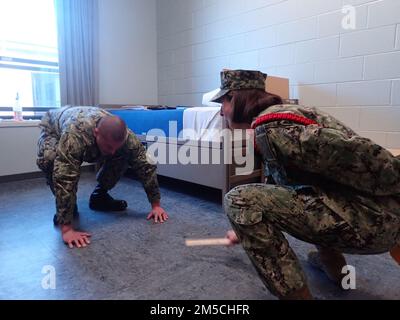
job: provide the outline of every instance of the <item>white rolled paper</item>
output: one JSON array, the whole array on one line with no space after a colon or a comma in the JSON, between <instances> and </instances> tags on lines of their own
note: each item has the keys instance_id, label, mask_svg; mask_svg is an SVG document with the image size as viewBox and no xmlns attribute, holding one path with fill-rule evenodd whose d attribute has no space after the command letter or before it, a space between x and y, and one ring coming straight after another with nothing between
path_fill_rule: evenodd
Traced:
<instances>
[{"instance_id":1,"label":"white rolled paper","mask_svg":"<svg viewBox=\"0 0 400 320\"><path fill-rule=\"evenodd\" d=\"M230 244L231 243L229 239L225 238L211 238L209 239L186 239L185 242L186 246L226 246Z\"/></svg>"}]
</instances>

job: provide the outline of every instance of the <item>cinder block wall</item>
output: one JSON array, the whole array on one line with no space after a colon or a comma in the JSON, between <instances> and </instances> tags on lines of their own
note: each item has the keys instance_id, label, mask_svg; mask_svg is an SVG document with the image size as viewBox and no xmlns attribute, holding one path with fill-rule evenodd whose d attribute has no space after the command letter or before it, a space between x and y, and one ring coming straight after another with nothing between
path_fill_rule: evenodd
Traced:
<instances>
[{"instance_id":1,"label":"cinder block wall","mask_svg":"<svg viewBox=\"0 0 400 320\"><path fill-rule=\"evenodd\" d=\"M223 67L236 68L258 69L270 74L290 78L291 98L299 98L302 104L319 107L336 116L358 132L389 148L400 148L400 0L184 0L158 0L157 9L159 104L184 104L201 105L202 94L219 86L219 72ZM349 4L355 8L355 29L345 30L341 23L350 12L343 13L342 8Z\"/></svg>"}]
</instances>

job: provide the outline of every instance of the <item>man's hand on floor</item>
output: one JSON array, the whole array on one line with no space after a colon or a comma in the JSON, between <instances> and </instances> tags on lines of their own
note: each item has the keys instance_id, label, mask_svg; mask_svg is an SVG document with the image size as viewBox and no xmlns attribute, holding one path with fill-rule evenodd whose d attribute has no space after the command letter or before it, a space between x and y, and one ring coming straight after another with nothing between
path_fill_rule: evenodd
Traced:
<instances>
[{"instance_id":1,"label":"man's hand on floor","mask_svg":"<svg viewBox=\"0 0 400 320\"><path fill-rule=\"evenodd\" d=\"M84 232L75 231L72 227L71 225L64 225L61 227L62 237L63 241L71 248L75 246L79 248L84 247L91 243L90 242L89 237L91 237L91 234Z\"/></svg>"},{"instance_id":2,"label":"man's hand on floor","mask_svg":"<svg viewBox=\"0 0 400 320\"><path fill-rule=\"evenodd\" d=\"M152 210L147 217L147 220L154 219L154 222L157 223L159 222L162 223L169 219L167 214L162 207L158 204L153 204L152 206Z\"/></svg>"},{"instance_id":3,"label":"man's hand on floor","mask_svg":"<svg viewBox=\"0 0 400 320\"><path fill-rule=\"evenodd\" d=\"M232 246L240 243L240 242L236 234L233 230L229 230L226 234L226 238L230 241L230 244L227 246Z\"/></svg>"}]
</instances>

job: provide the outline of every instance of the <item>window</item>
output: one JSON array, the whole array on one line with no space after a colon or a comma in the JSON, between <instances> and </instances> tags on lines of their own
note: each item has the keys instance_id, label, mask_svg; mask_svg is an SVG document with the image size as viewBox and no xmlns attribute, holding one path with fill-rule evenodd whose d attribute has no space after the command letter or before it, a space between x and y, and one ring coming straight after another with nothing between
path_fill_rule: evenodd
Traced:
<instances>
[{"instance_id":1,"label":"window","mask_svg":"<svg viewBox=\"0 0 400 320\"><path fill-rule=\"evenodd\" d=\"M54 0L1 0L0 21L0 116L12 116L12 106L16 104L16 99L18 95L20 105L24 108L24 116L29 115L28 111L32 112L60 106L60 92L58 60L56 18L54 4Z\"/></svg>"}]
</instances>

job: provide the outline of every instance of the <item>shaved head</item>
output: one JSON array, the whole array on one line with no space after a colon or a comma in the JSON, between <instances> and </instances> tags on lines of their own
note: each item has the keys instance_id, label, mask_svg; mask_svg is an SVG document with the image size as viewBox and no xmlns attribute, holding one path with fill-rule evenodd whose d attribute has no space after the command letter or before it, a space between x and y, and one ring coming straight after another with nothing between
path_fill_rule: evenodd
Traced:
<instances>
[{"instance_id":1,"label":"shaved head","mask_svg":"<svg viewBox=\"0 0 400 320\"><path fill-rule=\"evenodd\" d=\"M115 142L121 142L125 140L127 132L127 128L125 123L120 117L116 116L107 116L102 118L99 122L97 127L99 134L100 134L107 139L110 139Z\"/></svg>"},{"instance_id":2,"label":"shaved head","mask_svg":"<svg viewBox=\"0 0 400 320\"><path fill-rule=\"evenodd\" d=\"M101 119L98 123L96 128L94 128L94 134L96 141L98 147L103 155L114 155L117 151L117 150L123 146L126 140L127 136L127 128L125 123L122 119L117 116L106 116Z\"/></svg>"}]
</instances>

